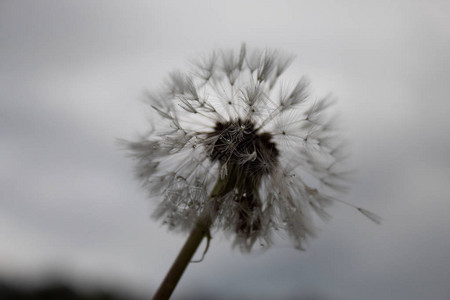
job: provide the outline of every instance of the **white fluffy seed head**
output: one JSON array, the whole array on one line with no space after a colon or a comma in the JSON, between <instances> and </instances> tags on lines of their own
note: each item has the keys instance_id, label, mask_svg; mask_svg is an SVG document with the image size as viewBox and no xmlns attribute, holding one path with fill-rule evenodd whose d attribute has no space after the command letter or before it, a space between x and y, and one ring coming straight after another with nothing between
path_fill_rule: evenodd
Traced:
<instances>
[{"instance_id":1,"label":"white fluffy seed head","mask_svg":"<svg viewBox=\"0 0 450 300\"><path fill-rule=\"evenodd\" d=\"M159 204L154 216L161 219L171 228L185 231L191 228L199 216L209 214L214 221L213 227L224 230L234 237L236 246L247 252L257 243L266 247L272 245L272 234L285 232L296 248L303 249L304 241L315 233L313 222L314 214L324 219L330 218L325 208L331 201L332 195L345 189L345 177L342 172L342 148L331 123L327 122L329 103L328 99L312 100L308 94L308 81L302 78L290 89L279 79L292 61L292 57L272 50L249 50L243 45L239 51L216 51L204 59L197 60L193 69L189 73L172 72L160 92L150 94L149 102L154 112L152 118L156 125L152 133L137 141L128 143L128 147L136 161L136 174Z\"/></svg>"}]
</instances>

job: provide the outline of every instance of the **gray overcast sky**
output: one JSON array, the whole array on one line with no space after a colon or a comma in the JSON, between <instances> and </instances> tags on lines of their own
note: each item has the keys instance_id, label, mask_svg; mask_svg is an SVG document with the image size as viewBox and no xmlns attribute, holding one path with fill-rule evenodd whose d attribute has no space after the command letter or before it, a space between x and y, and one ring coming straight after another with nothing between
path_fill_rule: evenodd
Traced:
<instances>
[{"instance_id":1,"label":"gray overcast sky","mask_svg":"<svg viewBox=\"0 0 450 300\"><path fill-rule=\"evenodd\" d=\"M219 47L238 48L242 41L254 46L286 49L298 56L290 70L292 76L308 75L317 96L332 92L339 100L337 107L350 144L352 166L357 170L352 189L346 200L377 212L385 219L381 226L374 225L352 209L338 204L331 208L332 220L321 226L319 237L310 241L306 252L297 252L282 241L267 253L244 255L231 248L231 243L220 234L216 235L204 262L190 266L174 294L175 298L198 289L224 298L275 299L298 295L316 295L325 299L448 299L450 271L450 188L449 88L450 76L450 1L13 1L3 0L0 6L0 273L11 278L33 278L56 271L77 281L113 284L147 295L159 284L186 237L168 232L148 217L153 207L132 177L132 162L118 148L115 138L131 138L146 129L146 108L140 101L144 90L157 88L170 70L187 67L187 60Z\"/></svg>"}]
</instances>

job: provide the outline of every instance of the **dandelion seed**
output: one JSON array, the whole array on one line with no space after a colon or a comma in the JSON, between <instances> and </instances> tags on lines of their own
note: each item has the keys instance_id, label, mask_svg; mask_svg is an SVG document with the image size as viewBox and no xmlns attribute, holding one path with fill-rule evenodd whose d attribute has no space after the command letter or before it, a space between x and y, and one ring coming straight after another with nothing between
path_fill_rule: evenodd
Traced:
<instances>
[{"instance_id":1,"label":"dandelion seed","mask_svg":"<svg viewBox=\"0 0 450 300\"><path fill-rule=\"evenodd\" d=\"M234 238L234 245L247 252L257 244L267 250L273 243L273 234L284 231L296 249L303 249L306 238L315 236L314 214L326 220L330 217L325 209L339 193L346 190L346 170L342 166L345 156L343 145L330 121L328 110L332 102L329 97L311 99L308 94L308 80L302 79L290 89L278 79L292 61L292 56L281 55L274 51L247 50L244 44L238 52L228 51L217 51L206 59L197 61L190 73L173 72L159 93L151 94L150 104L154 111L155 128L151 135L143 137L140 141L128 143L128 148L136 159L136 174L160 205L153 215L174 230L198 232L198 244L205 235L209 240L209 230L223 230ZM360 212L375 222L379 222L379 218L371 212L358 208Z\"/></svg>"},{"instance_id":2,"label":"dandelion seed","mask_svg":"<svg viewBox=\"0 0 450 300\"><path fill-rule=\"evenodd\" d=\"M372 212L362 208L357 208L357 210L374 222L378 224L381 224L382 219L381 217L377 215Z\"/></svg>"}]
</instances>

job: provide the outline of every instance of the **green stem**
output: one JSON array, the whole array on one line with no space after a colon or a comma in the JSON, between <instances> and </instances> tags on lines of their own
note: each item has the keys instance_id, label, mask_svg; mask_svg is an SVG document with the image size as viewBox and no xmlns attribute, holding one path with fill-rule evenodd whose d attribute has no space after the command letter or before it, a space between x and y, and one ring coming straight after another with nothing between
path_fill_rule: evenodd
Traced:
<instances>
[{"instance_id":1,"label":"green stem","mask_svg":"<svg viewBox=\"0 0 450 300\"><path fill-rule=\"evenodd\" d=\"M211 222L209 218L200 218L192 230L188 238L169 271L160 286L153 298L153 300L165 300L169 299L186 268L204 237L208 235Z\"/></svg>"},{"instance_id":2,"label":"green stem","mask_svg":"<svg viewBox=\"0 0 450 300\"><path fill-rule=\"evenodd\" d=\"M165 300L169 299L186 268L204 237L208 237L208 242L204 255L208 249L210 236L210 228L213 222L213 218L208 214L207 216L200 217L191 232L183 247L177 257L168 273L161 284L153 298L153 300ZM228 175L224 178L219 177L210 195L210 200L215 202L217 198L222 196L233 189L236 183L238 171L233 165ZM219 208L219 203L215 203L216 207L214 208L217 212Z\"/></svg>"}]
</instances>

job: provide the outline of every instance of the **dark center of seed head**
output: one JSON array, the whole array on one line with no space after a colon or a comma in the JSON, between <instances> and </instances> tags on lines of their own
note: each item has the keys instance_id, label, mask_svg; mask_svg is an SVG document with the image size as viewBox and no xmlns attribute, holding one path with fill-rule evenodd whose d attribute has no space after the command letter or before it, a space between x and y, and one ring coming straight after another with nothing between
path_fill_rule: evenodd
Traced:
<instances>
[{"instance_id":1,"label":"dark center of seed head","mask_svg":"<svg viewBox=\"0 0 450 300\"><path fill-rule=\"evenodd\" d=\"M259 133L252 122L248 120L238 119L226 122L217 122L212 132L208 134L206 146L209 151L209 155L211 160L220 162L221 167L226 167L227 173L225 177L219 176L218 180L210 196L216 197L224 195L231 191L235 192L233 199L238 204L236 213L237 217L235 228L236 233L246 238L250 238L254 232L258 232L261 228L261 220L260 216L262 205L258 191L261 180L263 176L271 173L278 163L279 152L275 143L271 141L273 136L269 133Z\"/></svg>"},{"instance_id":2,"label":"dark center of seed head","mask_svg":"<svg viewBox=\"0 0 450 300\"><path fill-rule=\"evenodd\" d=\"M209 142L207 146L209 148L210 158L214 161L218 161L222 164L227 164L228 167L238 168L241 174L243 173L247 175L255 176L259 179L264 175L269 174L276 165L279 154L276 144L272 140L272 135L266 132L260 133L256 130L254 125L251 121L247 120L236 119L228 122L217 122L214 128L214 131L208 134Z\"/></svg>"}]
</instances>

